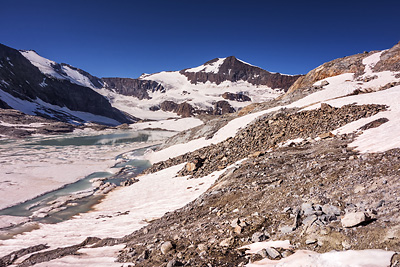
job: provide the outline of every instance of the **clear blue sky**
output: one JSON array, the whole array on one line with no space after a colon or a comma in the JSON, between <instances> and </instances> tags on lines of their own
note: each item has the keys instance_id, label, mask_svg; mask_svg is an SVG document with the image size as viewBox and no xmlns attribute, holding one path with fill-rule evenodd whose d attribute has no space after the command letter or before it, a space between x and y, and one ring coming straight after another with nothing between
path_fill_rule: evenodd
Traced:
<instances>
[{"instance_id":1,"label":"clear blue sky","mask_svg":"<svg viewBox=\"0 0 400 267\"><path fill-rule=\"evenodd\" d=\"M178 70L199 65L213 58L233 55L241 59L270 71L292 74L306 73L324 62L337 58L365 51L387 49L400 41L400 1L387 0L373 1L276 1L248 0L244 1L176 0L148 0L142 1L130 0L68 0L64 1L52 0L4 0L0 6L0 43L19 49L34 49L42 56L60 62L64 62L80 68L100 77L138 77L142 72L151 73L166 70Z\"/></svg>"}]
</instances>

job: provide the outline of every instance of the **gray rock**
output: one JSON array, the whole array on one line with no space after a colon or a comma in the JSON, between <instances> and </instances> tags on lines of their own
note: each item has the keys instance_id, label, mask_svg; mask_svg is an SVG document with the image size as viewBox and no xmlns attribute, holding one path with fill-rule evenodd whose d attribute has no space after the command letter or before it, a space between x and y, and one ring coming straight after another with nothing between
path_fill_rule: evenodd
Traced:
<instances>
[{"instance_id":1,"label":"gray rock","mask_svg":"<svg viewBox=\"0 0 400 267\"><path fill-rule=\"evenodd\" d=\"M290 233L293 232L293 227L291 226L283 226L279 228L279 231L284 234Z\"/></svg>"},{"instance_id":2,"label":"gray rock","mask_svg":"<svg viewBox=\"0 0 400 267\"><path fill-rule=\"evenodd\" d=\"M305 242L307 245L316 243L318 241L315 239L307 239Z\"/></svg>"},{"instance_id":3,"label":"gray rock","mask_svg":"<svg viewBox=\"0 0 400 267\"><path fill-rule=\"evenodd\" d=\"M261 232L257 232L253 234L251 239L253 243L254 242L261 242L267 240L269 237L263 233Z\"/></svg>"},{"instance_id":4,"label":"gray rock","mask_svg":"<svg viewBox=\"0 0 400 267\"><path fill-rule=\"evenodd\" d=\"M308 216L313 214L315 213L312 203L303 203L301 206L301 210L304 215L304 216Z\"/></svg>"},{"instance_id":5,"label":"gray rock","mask_svg":"<svg viewBox=\"0 0 400 267\"><path fill-rule=\"evenodd\" d=\"M301 222L305 225L310 225L315 222L318 218L316 215L312 215L307 217Z\"/></svg>"},{"instance_id":6,"label":"gray rock","mask_svg":"<svg viewBox=\"0 0 400 267\"><path fill-rule=\"evenodd\" d=\"M169 241L164 242L161 246L160 249L162 253L162 254L166 254L167 253L171 250L173 249L173 244Z\"/></svg>"},{"instance_id":7,"label":"gray rock","mask_svg":"<svg viewBox=\"0 0 400 267\"><path fill-rule=\"evenodd\" d=\"M172 267L176 266L176 260L174 259L170 261L169 261L167 265L167 267Z\"/></svg>"},{"instance_id":8,"label":"gray rock","mask_svg":"<svg viewBox=\"0 0 400 267\"><path fill-rule=\"evenodd\" d=\"M206 244L200 243L202 244L200 244L196 247L201 251L206 251L208 248Z\"/></svg>"},{"instance_id":9,"label":"gray rock","mask_svg":"<svg viewBox=\"0 0 400 267\"><path fill-rule=\"evenodd\" d=\"M259 251L258 250L257 254L264 258L267 257L268 253L267 255L266 249L263 249Z\"/></svg>"},{"instance_id":10,"label":"gray rock","mask_svg":"<svg viewBox=\"0 0 400 267\"><path fill-rule=\"evenodd\" d=\"M341 211L340 210L339 208L332 205L330 205L326 204L322 206L322 212L328 215L334 215L339 216Z\"/></svg>"},{"instance_id":11,"label":"gray rock","mask_svg":"<svg viewBox=\"0 0 400 267\"><path fill-rule=\"evenodd\" d=\"M290 212L292 210L291 207L287 207L282 211L285 213Z\"/></svg>"},{"instance_id":12,"label":"gray rock","mask_svg":"<svg viewBox=\"0 0 400 267\"><path fill-rule=\"evenodd\" d=\"M223 241L221 241L219 245L222 247L229 247L231 244L232 246L233 240L232 238L228 238L224 239Z\"/></svg>"},{"instance_id":13,"label":"gray rock","mask_svg":"<svg viewBox=\"0 0 400 267\"><path fill-rule=\"evenodd\" d=\"M342 226L348 228L356 226L360 224L369 220L370 218L368 215L363 212L354 212L352 213L347 213L341 220Z\"/></svg>"},{"instance_id":14,"label":"gray rock","mask_svg":"<svg viewBox=\"0 0 400 267\"><path fill-rule=\"evenodd\" d=\"M233 227L234 228L240 224L240 222L239 218L235 218L230 224L232 228Z\"/></svg>"},{"instance_id":15,"label":"gray rock","mask_svg":"<svg viewBox=\"0 0 400 267\"><path fill-rule=\"evenodd\" d=\"M274 259L280 256L280 254L276 249L269 247L268 247L264 250L266 250L266 252L270 258L271 257L273 259Z\"/></svg>"}]
</instances>

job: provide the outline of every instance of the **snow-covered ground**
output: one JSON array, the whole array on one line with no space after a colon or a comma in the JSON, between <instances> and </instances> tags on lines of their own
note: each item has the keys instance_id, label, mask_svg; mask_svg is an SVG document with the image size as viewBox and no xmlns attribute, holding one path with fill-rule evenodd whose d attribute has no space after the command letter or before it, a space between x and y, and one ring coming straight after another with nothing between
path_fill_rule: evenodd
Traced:
<instances>
[{"instance_id":1,"label":"snow-covered ground","mask_svg":"<svg viewBox=\"0 0 400 267\"><path fill-rule=\"evenodd\" d=\"M203 124L203 122L199 119L191 117L187 118L177 119L163 120L147 122L137 123L130 125L130 128L137 130L148 129L161 129L171 131L182 131L190 129Z\"/></svg>"},{"instance_id":2,"label":"snow-covered ground","mask_svg":"<svg viewBox=\"0 0 400 267\"><path fill-rule=\"evenodd\" d=\"M68 80L73 83L87 87L92 88L96 88L89 79L89 78L82 74L78 71L66 65L60 65L60 69L57 73L54 68L57 64L57 63L51 60L45 58L39 55L33 50L29 50L25 51L20 51L20 53L42 72L44 75L55 77L53 78L64 80Z\"/></svg>"}]
</instances>

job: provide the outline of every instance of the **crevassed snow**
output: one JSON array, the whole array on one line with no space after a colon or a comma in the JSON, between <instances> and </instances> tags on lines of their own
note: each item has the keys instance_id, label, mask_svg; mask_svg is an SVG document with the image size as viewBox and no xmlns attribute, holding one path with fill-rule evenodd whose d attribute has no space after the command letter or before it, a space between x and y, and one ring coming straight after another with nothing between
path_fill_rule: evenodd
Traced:
<instances>
[{"instance_id":1,"label":"crevassed snow","mask_svg":"<svg viewBox=\"0 0 400 267\"><path fill-rule=\"evenodd\" d=\"M214 62L209 64L205 64L198 67L192 68L185 70L187 72L199 72L214 73L218 73L220 67L224 62L226 58L218 58L218 60Z\"/></svg>"},{"instance_id":2,"label":"crevassed snow","mask_svg":"<svg viewBox=\"0 0 400 267\"><path fill-rule=\"evenodd\" d=\"M66 65L60 65L61 67L62 73L65 73L65 75L59 73L54 70L53 66L58 64L51 60L45 58L39 55L34 51L20 51L21 54L26 58L44 74L51 76L57 79L68 80L73 83L87 87L91 88L95 88L93 84L90 82L89 78L83 75L78 71L73 69Z\"/></svg>"},{"instance_id":3,"label":"crevassed snow","mask_svg":"<svg viewBox=\"0 0 400 267\"><path fill-rule=\"evenodd\" d=\"M357 251L353 250L343 251L333 251L321 254L312 251L302 250L297 251L288 257L280 260L269 260L268 258L252 263L247 264L246 267L272 266L287 267L322 267L320 266L329 267L386 267L390 265L391 259L395 252L375 249L369 249L367 250L363 250Z\"/></svg>"},{"instance_id":4,"label":"crevassed snow","mask_svg":"<svg viewBox=\"0 0 400 267\"><path fill-rule=\"evenodd\" d=\"M38 98L33 102L28 101L17 98L4 91L0 89L0 99L6 103L11 107L24 113L30 115L36 115L35 112L39 112L44 113L54 118L54 115L50 112L46 111L46 109L52 109L58 112L78 118L86 122L96 122L104 124L109 125L115 126L120 124L119 122L113 119L104 116L92 114L87 112L77 111L72 111L66 107L62 107L50 104L45 102ZM76 124L76 121L71 120L70 122Z\"/></svg>"}]
</instances>

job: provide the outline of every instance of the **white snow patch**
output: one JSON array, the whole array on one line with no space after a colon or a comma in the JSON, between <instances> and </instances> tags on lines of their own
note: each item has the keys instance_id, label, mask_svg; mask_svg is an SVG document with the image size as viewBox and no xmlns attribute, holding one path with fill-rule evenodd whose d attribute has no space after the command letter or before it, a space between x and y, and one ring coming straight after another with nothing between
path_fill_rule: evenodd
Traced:
<instances>
[{"instance_id":1,"label":"white snow patch","mask_svg":"<svg viewBox=\"0 0 400 267\"><path fill-rule=\"evenodd\" d=\"M88 77L85 76L78 71L73 69L66 65L61 65L61 73L56 71L53 66L57 65L57 63L51 60L45 58L39 55L34 51L20 51L21 54L26 58L44 74L58 79L64 80L68 80L72 83L87 87L94 89L95 87L91 82Z\"/></svg>"},{"instance_id":2,"label":"white snow patch","mask_svg":"<svg viewBox=\"0 0 400 267\"><path fill-rule=\"evenodd\" d=\"M362 153L382 152L391 149L400 147L400 135L397 134L400 132L400 108L398 104L400 100L400 86L395 86L395 87L382 91L359 95L328 101L326 102L329 104L336 107L340 107L347 104L356 103L360 105L365 104L379 104L388 105L389 107L388 111L381 112L369 118L364 118L346 125L333 132L335 134L343 134L353 132L367 123L380 118L387 118L389 121L376 128L369 129L365 131L359 136L356 139L350 146L355 146ZM308 108L308 109L317 108L320 106L316 105Z\"/></svg>"},{"instance_id":3,"label":"white snow patch","mask_svg":"<svg viewBox=\"0 0 400 267\"><path fill-rule=\"evenodd\" d=\"M202 65L198 67L192 68L185 70L187 72L199 72L214 73L218 73L219 71L220 66L223 64L226 58L218 58L218 60L212 63Z\"/></svg>"},{"instance_id":4,"label":"white snow patch","mask_svg":"<svg viewBox=\"0 0 400 267\"><path fill-rule=\"evenodd\" d=\"M362 63L365 65L365 74L367 75L371 75L373 72L373 67L380 61L380 57L382 53L386 51L387 50L385 50L373 54L363 59Z\"/></svg>"},{"instance_id":5,"label":"white snow patch","mask_svg":"<svg viewBox=\"0 0 400 267\"><path fill-rule=\"evenodd\" d=\"M201 120L196 118L190 117L191 118L174 119L155 121L139 123L138 123L133 124L129 127L136 130L143 129L161 129L171 131L183 131L204 124Z\"/></svg>"},{"instance_id":6,"label":"white snow patch","mask_svg":"<svg viewBox=\"0 0 400 267\"><path fill-rule=\"evenodd\" d=\"M268 258L252 263L245 265L248 267L269 266L292 267L318 267L322 266L329 267L386 267L390 265L390 261L395 252L373 249L366 250L357 251L353 250L343 251L333 251L321 254L312 251L300 250L288 257L280 260L269 260Z\"/></svg>"},{"instance_id":7,"label":"white snow patch","mask_svg":"<svg viewBox=\"0 0 400 267\"><path fill-rule=\"evenodd\" d=\"M49 267L47 266L56 267L63 267L68 266L79 267L77 266L85 267L89 266L104 267L119 267L130 266L130 263L124 263L116 262L116 259L119 252L121 250L126 246L124 245L117 245L113 246L94 248L82 248L77 251L77 255L71 255L67 256L57 259L42 263L36 264L34 266L41 267Z\"/></svg>"},{"instance_id":8,"label":"white snow patch","mask_svg":"<svg viewBox=\"0 0 400 267\"><path fill-rule=\"evenodd\" d=\"M247 249L246 252L248 254L255 254L257 253L263 249L268 248L272 248L270 247L276 248L291 249L290 241L288 240L280 241L282 240L278 240L276 241L271 241L257 242L247 245L241 247L238 249Z\"/></svg>"}]
</instances>

